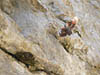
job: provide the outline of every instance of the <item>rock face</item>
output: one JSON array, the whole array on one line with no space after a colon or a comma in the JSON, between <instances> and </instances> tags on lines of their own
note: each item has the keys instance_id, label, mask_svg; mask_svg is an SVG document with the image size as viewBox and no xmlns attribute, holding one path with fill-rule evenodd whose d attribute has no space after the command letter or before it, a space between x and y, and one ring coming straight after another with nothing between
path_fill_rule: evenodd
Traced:
<instances>
[{"instance_id":1,"label":"rock face","mask_svg":"<svg viewBox=\"0 0 100 75\"><path fill-rule=\"evenodd\" d=\"M1 0L0 3L0 54L1 52L0 59L0 75L52 75L100 75L100 57L99 52L100 54L99 47L100 49L99 43L100 39L99 38L99 33L100 25L99 27L100 22L99 17L100 19L100 6L100 1L96 0L94 1L88 0L47 0ZM74 16L78 16L80 20L77 26L77 29L74 30L72 35L71 36L61 37L57 36L57 33L60 28L60 27L64 25L67 18L68 19L74 17Z\"/></svg>"}]
</instances>

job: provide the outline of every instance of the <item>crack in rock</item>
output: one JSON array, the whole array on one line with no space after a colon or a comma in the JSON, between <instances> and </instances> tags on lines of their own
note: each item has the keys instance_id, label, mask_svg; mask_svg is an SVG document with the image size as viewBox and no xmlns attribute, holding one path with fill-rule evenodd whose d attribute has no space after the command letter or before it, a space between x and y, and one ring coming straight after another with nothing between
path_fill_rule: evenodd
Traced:
<instances>
[{"instance_id":1,"label":"crack in rock","mask_svg":"<svg viewBox=\"0 0 100 75\"><path fill-rule=\"evenodd\" d=\"M58 66L60 65L53 64L45 60L43 60L35 56L29 52L18 52L15 54L13 54L9 52L4 48L0 46L0 49L6 53L11 56L18 61L20 61L20 62L25 64L28 69L32 72L38 71L42 71L48 74L49 75L65 75L62 73L64 73L60 67Z\"/></svg>"},{"instance_id":2,"label":"crack in rock","mask_svg":"<svg viewBox=\"0 0 100 75\"><path fill-rule=\"evenodd\" d=\"M29 52L17 52L15 55L17 58L19 60L25 64L29 65L30 67L28 68L32 71L43 71L50 75L54 74L55 75L63 75L62 69L60 67L49 62L44 62L44 60L42 60L39 58L37 58L34 56Z\"/></svg>"}]
</instances>

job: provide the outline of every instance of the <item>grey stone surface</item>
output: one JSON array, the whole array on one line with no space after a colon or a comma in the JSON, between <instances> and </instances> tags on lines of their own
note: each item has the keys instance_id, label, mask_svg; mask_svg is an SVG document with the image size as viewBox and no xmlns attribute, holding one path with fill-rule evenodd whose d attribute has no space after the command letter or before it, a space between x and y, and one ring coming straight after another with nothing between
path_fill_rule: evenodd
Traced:
<instances>
[{"instance_id":1,"label":"grey stone surface","mask_svg":"<svg viewBox=\"0 0 100 75\"><path fill-rule=\"evenodd\" d=\"M25 67L21 65L10 56L2 51L1 50L0 48L0 75L31 75L33 74L29 72Z\"/></svg>"},{"instance_id":2,"label":"grey stone surface","mask_svg":"<svg viewBox=\"0 0 100 75\"><path fill-rule=\"evenodd\" d=\"M99 40L100 25L99 27L100 22L99 17L100 19L100 10L99 5L100 7L100 2L97 0L46 0L1 0L0 5L0 39L0 47L7 51L8 52L16 56L17 54L18 59L24 64L28 65L28 68L33 75L36 73L37 69L43 72L39 72L39 74L43 75L47 74L54 75L65 75L99 75L100 73L100 63L100 53L99 49L100 49L99 43L100 39ZM77 28L73 33L71 36L68 36L63 38L56 36L57 32L64 23L65 25L65 18L71 18L73 17L76 16L79 18L79 22ZM23 53L20 55L16 53L21 52L29 52L29 56L26 54L25 56ZM80 32L81 38L77 33L75 32ZM6 72L5 70L0 73ZM24 58L28 56L30 58ZM14 60L15 63L16 62L18 60ZM21 68L25 69L24 67ZM13 66L16 67L16 66L17 65ZM16 68L13 69L16 70ZM14 71L12 74L13 75ZM26 74L28 73L27 71Z\"/></svg>"}]
</instances>

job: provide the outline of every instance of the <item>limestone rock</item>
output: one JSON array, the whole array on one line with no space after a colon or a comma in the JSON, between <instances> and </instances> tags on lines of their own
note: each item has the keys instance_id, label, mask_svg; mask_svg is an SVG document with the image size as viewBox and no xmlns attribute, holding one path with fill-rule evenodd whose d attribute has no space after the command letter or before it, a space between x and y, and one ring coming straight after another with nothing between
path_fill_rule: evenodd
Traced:
<instances>
[{"instance_id":1,"label":"limestone rock","mask_svg":"<svg viewBox=\"0 0 100 75\"><path fill-rule=\"evenodd\" d=\"M99 35L100 37L100 19L99 21L100 15L99 9L100 3L100 1L96 0L94 1L88 0L1 0L0 3L0 54L1 52L0 59L0 66L1 70L0 71L0 75L52 75L100 75L100 50L99 52L100 47L99 45L100 40ZM79 33L80 34L74 32L71 36L67 36L63 38L62 38L58 36L57 35L58 30L65 24L66 18L73 18L71 17L76 16L80 19L78 24L78 28L76 32L80 32ZM81 34L81 38L80 35L78 35Z\"/></svg>"},{"instance_id":2,"label":"limestone rock","mask_svg":"<svg viewBox=\"0 0 100 75\"><path fill-rule=\"evenodd\" d=\"M0 75L31 75L33 74L29 72L25 67L21 65L10 56L2 51L1 50L0 48Z\"/></svg>"},{"instance_id":3,"label":"limestone rock","mask_svg":"<svg viewBox=\"0 0 100 75\"><path fill-rule=\"evenodd\" d=\"M32 43L26 40L26 41L25 43L25 38L22 36L21 35L19 32L18 30L17 32L17 28L15 28L13 29L14 26L17 27L13 20L8 16L1 11L0 12L1 12L0 15L1 19L0 17L0 24L1 22L0 27L1 25L0 31L1 29L0 34L1 32L0 38L1 36L0 43L0 49L1 49L6 53L7 53L12 56L17 60L18 60L26 65L28 65L32 67L33 68L35 69L32 70L31 68L30 70L35 71L39 71L37 70L41 71L42 70L44 72L51 74L51 73L57 75L55 74L59 75L63 75L63 71L60 67L59 65L53 64L49 62L46 60L42 59L35 55L34 56L34 52L32 50L35 48L32 48ZM16 39L20 39L19 40L15 42Z\"/></svg>"}]
</instances>

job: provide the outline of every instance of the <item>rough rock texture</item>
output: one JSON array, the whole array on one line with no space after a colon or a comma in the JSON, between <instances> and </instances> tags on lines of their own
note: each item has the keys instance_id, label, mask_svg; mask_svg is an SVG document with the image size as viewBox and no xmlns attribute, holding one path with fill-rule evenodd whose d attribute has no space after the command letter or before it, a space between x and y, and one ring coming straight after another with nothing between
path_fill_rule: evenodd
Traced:
<instances>
[{"instance_id":1,"label":"rough rock texture","mask_svg":"<svg viewBox=\"0 0 100 75\"><path fill-rule=\"evenodd\" d=\"M0 59L0 75L100 75L100 53L99 49L100 49L99 43L100 39L99 40L100 33L99 35L100 29L100 25L99 27L100 22L99 17L100 19L100 1L96 0L1 0L0 3L0 54L1 52ZM74 30L72 35L71 36L67 36L63 38L57 36L57 32L63 24L65 24L66 19L72 18L74 16L78 16L80 20L79 21L77 28Z\"/></svg>"}]
</instances>

